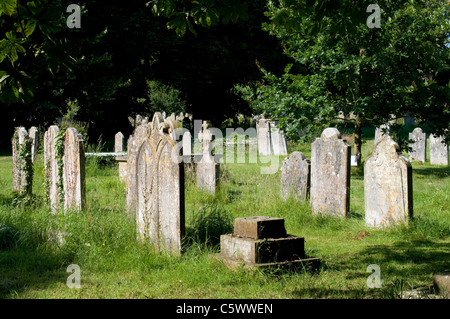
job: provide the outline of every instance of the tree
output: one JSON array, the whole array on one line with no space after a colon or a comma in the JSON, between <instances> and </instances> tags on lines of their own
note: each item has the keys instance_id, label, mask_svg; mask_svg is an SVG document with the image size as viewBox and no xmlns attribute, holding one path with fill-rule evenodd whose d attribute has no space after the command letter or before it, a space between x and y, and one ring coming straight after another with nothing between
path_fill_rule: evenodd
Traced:
<instances>
[{"instance_id":1,"label":"tree","mask_svg":"<svg viewBox=\"0 0 450 319\"><path fill-rule=\"evenodd\" d=\"M298 130L325 125L336 118L340 110L346 115L353 114L352 120L355 125L355 154L360 162L361 155L361 128L364 123L379 125L403 116L407 111L418 120L427 123L432 131L450 140L450 115L449 48L449 17L448 4L444 1L435 0L429 1L377 1L381 11L381 28L369 28L366 20L370 14L366 10L371 1L327 1L282 0L269 2L267 14L271 22L264 24L264 29L282 41L285 54L293 60L286 68L283 75L277 76L263 68L265 79L251 97L255 109L279 119L281 128L292 138L297 138Z\"/></svg>"}]
</instances>

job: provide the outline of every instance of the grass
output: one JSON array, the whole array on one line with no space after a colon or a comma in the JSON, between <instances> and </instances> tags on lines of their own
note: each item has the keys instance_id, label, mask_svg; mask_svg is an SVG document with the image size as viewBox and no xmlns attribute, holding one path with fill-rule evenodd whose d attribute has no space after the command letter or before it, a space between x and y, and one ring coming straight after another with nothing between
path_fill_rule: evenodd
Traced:
<instances>
[{"instance_id":1,"label":"grass","mask_svg":"<svg viewBox=\"0 0 450 319\"><path fill-rule=\"evenodd\" d=\"M119 181L117 166L88 161L86 170L87 180L87 207L84 211L53 215L43 202L42 175L42 157L35 162L34 197L28 201L14 199L12 192L11 157L3 156L0 160L0 226L0 271L0 298L277 298L399 298L401 291L418 287L429 289L433 274L450 270L450 167L413 163L414 217L409 226L385 230L366 229L364 221L364 204L363 169L351 167L351 211L350 218L312 217L308 204L289 199L285 202L279 198L280 172L273 174L260 174L260 164L224 164L219 192L213 196L196 189L194 176L188 175L186 181L186 225L185 252L180 258L154 252L151 246L137 242L134 220L125 211L125 198L124 185ZM233 218L258 215L283 217L289 234L305 237L305 247L308 255L321 258L321 267L318 273L287 271L283 273L257 270L229 270L217 258L220 234L232 232ZM381 271L382 289L367 288L367 267L371 264L379 264ZM69 275L66 271L69 264L78 264L81 270L81 289L69 289L65 283ZM302 151L310 158L310 144L295 144L289 149ZM363 161L373 150L373 140L368 139L363 146ZM58 244L54 237L58 230L66 233L64 245Z\"/></svg>"}]
</instances>

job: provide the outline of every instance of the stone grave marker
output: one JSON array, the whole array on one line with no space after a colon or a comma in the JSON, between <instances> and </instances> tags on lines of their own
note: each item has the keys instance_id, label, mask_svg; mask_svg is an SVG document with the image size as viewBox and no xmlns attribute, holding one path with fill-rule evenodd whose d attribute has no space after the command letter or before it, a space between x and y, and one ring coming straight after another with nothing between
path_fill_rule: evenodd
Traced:
<instances>
[{"instance_id":1,"label":"stone grave marker","mask_svg":"<svg viewBox=\"0 0 450 319\"><path fill-rule=\"evenodd\" d=\"M184 235L185 224L184 219L184 169L182 161L179 159L178 148L175 135L176 123L169 118L164 121L161 113L155 113L151 122L136 129L128 146L128 153L127 196L127 206L135 208L138 238L143 241L150 241L157 250L164 250L174 254L181 254L181 242Z\"/></svg>"},{"instance_id":2,"label":"stone grave marker","mask_svg":"<svg viewBox=\"0 0 450 319\"><path fill-rule=\"evenodd\" d=\"M426 133L423 132L421 128L418 127L413 130L413 132L409 133L409 139L413 141L409 144L409 146L412 150L409 152L410 160L415 161L419 161L423 163L425 163L426 159L426 141L427 143Z\"/></svg>"},{"instance_id":3,"label":"stone grave marker","mask_svg":"<svg viewBox=\"0 0 450 319\"><path fill-rule=\"evenodd\" d=\"M435 165L448 165L449 163L449 147L447 144L443 143L444 138L441 136L438 137L433 134L430 134L429 140L430 148L430 164Z\"/></svg>"},{"instance_id":4,"label":"stone grave marker","mask_svg":"<svg viewBox=\"0 0 450 319\"><path fill-rule=\"evenodd\" d=\"M126 151L125 150L125 139L124 135L120 132L119 132L115 134L115 143L114 152L118 153Z\"/></svg>"},{"instance_id":5,"label":"stone grave marker","mask_svg":"<svg viewBox=\"0 0 450 319\"><path fill-rule=\"evenodd\" d=\"M213 134L208 128L210 125L208 121L203 121L202 127L202 131L198 135L199 139L202 143L203 146L202 151L202 156L201 160L197 164L196 170L197 182L197 186L202 189L212 194L214 194L218 185L219 171L220 167L218 163L217 164L214 157L212 154L212 148Z\"/></svg>"},{"instance_id":6,"label":"stone grave marker","mask_svg":"<svg viewBox=\"0 0 450 319\"><path fill-rule=\"evenodd\" d=\"M32 157L32 140L24 127L17 127L13 136L12 142L13 172L13 191L17 191L22 195L31 195L32 193L33 172Z\"/></svg>"},{"instance_id":7,"label":"stone grave marker","mask_svg":"<svg viewBox=\"0 0 450 319\"><path fill-rule=\"evenodd\" d=\"M301 152L293 152L283 160L281 170L281 178L280 195L285 200L289 197L293 197L299 200L309 200L310 182L310 161L306 159L305 155Z\"/></svg>"},{"instance_id":8,"label":"stone grave marker","mask_svg":"<svg viewBox=\"0 0 450 319\"><path fill-rule=\"evenodd\" d=\"M34 126L33 126L29 129L28 134L32 141L31 152L31 158L33 163L34 163L37 152L38 151L39 143L38 129Z\"/></svg>"},{"instance_id":9,"label":"stone grave marker","mask_svg":"<svg viewBox=\"0 0 450 319\"><path fill-rule=\"evenodd\" d=\"M64 169L63 178L64 200L64 209L74 209L81 210L85 207L86 199L85 161L85 156L84 141L82 135L74 128L68 128L66 131L64 141L64 154L63 159Z\"/></svg>"},{"instance_id":10,"label":"stone grave marker","mask_svg":"<svg viewBox=\"0 0 450 319\"><path fill-rule=\"evenodd\" d=\"M56 139L59 133L59 127L53 124L44 134L44 179L46 180L47 192L49 203L53 210L59 209L62 194L60 194L60 190L62 183L60 175L58 172L58 165L63 169L62 158L58 159L57 151L56 146Z\"/></svg>"},{"instance_id":11,"label":"stone grave marker","mask_svg":"<svg viewBox=\"0 0 450 319\"><path fill-rule=\"evenodd\" d=\"M270 128L270 143L271 141L273 155L287 155L287 142L285 137L282 133L278 127L278 121L271 121L269 122Z\"/></svg>"},{"instance_id":12,"label":"stone grave marker","mask_svg":"<svg viewBox=\"0 0 450 319\"><path fill-rule=\"evenodd\" d=\"M322 132L321 137L316 139L311 146L311 177L310 200L313 215L319 214L323 214L335 216L346 217L349 211L350 191L350 147L345 141L341 139L341 133L335 128L327 128Z\"/></svg>"},{"instance_id":13,"label":"stone grave marker","mask_svg":"<svg viewBox=\"0 0 450 319\"><path fill-rule=\"evenodd\" d=\"M273 154L272 153L271 144L271 140L269 128L269 121L263 117L257 121L256 129L257 127L257 139L258 151L259 155L264 155L264 156Z\"/></svg>"},{"instance_id":14,"label":"stone grave marker","mask_svg":"<svg viewBox=\"0 0 450 319\"><path fill-rule=\"evenodd\" d=\"M382 228L408 223L408 219L412 217L413 213L412 186L412 170L411 165L408 159L401 155L398 144L392 140L391 136L384 136L376 145L373 154L366 159L364 166L365 222L367 227Z\"/></svg>"},{"instance_id":15,"label":"stone grave marker","mask_svg":"<svg viewBox=\"0 0 450 319\"><path fill-rule=\"evenodd\" d=\"M304 238L287 234L284 225L284 219L264 216L236 218L234 225L234 234L220 235L220 242L221 248L220 257L225 264L232 268L235 268L241 265L247 268L262 267L310 267L315 271L320 264L320 259L306 256L304 249Z\"/></svg>"}]
</instances>

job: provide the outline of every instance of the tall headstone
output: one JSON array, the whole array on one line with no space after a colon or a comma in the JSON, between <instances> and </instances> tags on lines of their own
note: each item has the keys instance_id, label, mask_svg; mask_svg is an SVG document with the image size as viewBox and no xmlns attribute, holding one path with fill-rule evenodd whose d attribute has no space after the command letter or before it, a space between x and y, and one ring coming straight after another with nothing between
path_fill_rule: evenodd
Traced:
<instances>
[{"instance_id":1,"label":"tall headstone","mask_svg":"<svg viewBox=\"0 0 450 319\"><path fill-rule=\"evenodd\" d=\"M273 155L287 155L287 143L286 138L283 134L278 127L278 121L270 121L270 139L272 147L272 151Z\"/></svg>"},{"instance_id":2,"label":"tall headstone","mask_svg":"<svg viewBox=\"0 0 450 319\"><path fill-rule=\"evenodd\" d=\"M449 163L449 146L442 141L444 140L443 136L435 136L434 134L430 134L429 142L430 146L430 164L435 165L448 165Z\"/></svg>"},{"instance_id":3,"label":"tall headstone","mask_svg":"<svg viewBox=\"0 0 450 319\"><path fill-rule=\"evenodd\" d=\"M64 200L64 209L75 209L80 210L85 207L86 199L85 161L84 141L82 135L78 133L75 128L68 128L65 133L63 162L64 166L63 178Z\"/></svg>"},{"instance_id":4,"label":"tall headstone","mask_svg":"<svg viewBox=\"0 0 450 319\"><path fill-rule=\"evenodd\" d=\"M33 163L34 163L37 152L38 151L39 143L38 129L34 126L33 126L29 129L28 134L32 141L31 152L31 158Z\"/></svg>"},{"instance_id":5,"label":"tall headstone","mask_svg":"<svg viewBox=\"0 0 450 319\"><path fill-rule=\"evenodd\" d=\"M61 164L58 166L58 162L56 146L56 140L59 133L59 126L53 125L45 132L44 137L44 179L46 180L48 196L49 203L53 210L58 209L60 205L61 197L62 195L60 191L61 187L58 185L62 185L62 180L60 180L60 175L58 172L58 167L60 166L62 170L62 158L59 159Z\"/></svg>"},{"instance_id":6,"label":"tall headstone","mask_svg":"<svg viewBox=\"0 0 450 319\"><path fill-rule=\"evenodd\" d=\"M419 161L423 163L426 161L426 141L427 143L426 133L420 128L418 127L413 130L413 132L409 133L409 139L413 141L409 144L409 146L412 150L409 152L410 160L415 161Z\"/></svg>"},{"instance_id":7,"label":"tall headstone","mask_svg":"<svg viewBox=\"0 0 450 319\"><path fill-rule=\"evenodd\" d=\"M281 170L281 181L280 194L282 198L286 200L289 197L293 197L299 200L309 200L310 182L310 161L306 159L305 155L301 152L293 152L283 160Z\"/></svg>"},{"instance_id":8,"label":"tall headstone","mask_svg":"<svg viewBox=\"0 0 450 319\"><path fill-rule=\"evenodd\" d=\"M214 194L218 185L219 169L219 165L212 154L212 146L213 136L210 130L208 129L209 125L208 121L203 121L202 128L202 132L200 132L198 136L203 145L202 152L202 158L197 164L196 172L197 176L197 186L202 189L212 194Z\"/></svg>"},{"instance_id":9,"label":"tall headstone","mask_svg":"<svg viewBox=\"0 0 450 319\"><path fill-rule=\"evenodd\" d=\"M322 132L321 137L316 139L311 146L311 178L310 201L313 215L319 214L335 216L346 217L349 211L350 193L350 146L342 139L339 131L335 128L327 128Z\"/></svg>"},{"instance_id":10,"label":"tall headstone","mask_svg":"<svg viewBox=\"0 0 450 319\"><path fill-rule=\"evenodd\" d=\"M15 131L12 141L13 172L13 191L16 191L23 195L31 195L32 191L33 169L31 157L32 139L28 135L27 131L22 127L18 127Z\"/></svg>"},{"instance_id":11,"label":"tall headstone","mask_svg":"<svg viewBox=\"0 0 450 319\"><path fill-rule=\"evenodd\" d=\"M264 156L272 154L271 145L270 129L269 124L269 120L268 120L264 118L260 118L257 122L256 129L257 127L257 139L258 151L259 155L264 155Z\"/></svg>"},{"instance_id":12,"label":"tall headstone","mask_svg":"<svg viewBox=\"0 0 450 319\"><path fill-rule=\"evenodd\" d=\"M408 223L408 219L412 217L413 213L412 186L412 168L408 159L401 155L398 144L392 140L391 136L384 136L376 145L373 154L366 159L364 166L365 222L367 227L382 228Z\"/></svg>"},{"instance_id":13,"label":"tall headstone","mask_svg":"<svg viewBox=\"0 0 450 319\"><path fill-rule=\"evenodd\" d=\"M118 153L126 151L125 150L125 145L124 141L125 141L124 135L120 132L119 132L115 134L115 143L114 152Z\"/></svg>"},{"instance_id":14,"label":"tall headstone","mask_svg":"<svg viewBox=\"0 0 450 319\"><path fill-rule=\"evenodd\" d=\"M164 121L161 113L155 113L152 122L137 128L129 142L128 153L129 180L127 184L128 193L132 192L136 193L126 199L128 207L135 207L137 228L137 233L140 240L151 242L157 250L164 250L176 254L181 253L181 242L184 235L184 169L182 161L179 157L175 131L177 125L169 118Z\"/></svg>"}]
</instances>

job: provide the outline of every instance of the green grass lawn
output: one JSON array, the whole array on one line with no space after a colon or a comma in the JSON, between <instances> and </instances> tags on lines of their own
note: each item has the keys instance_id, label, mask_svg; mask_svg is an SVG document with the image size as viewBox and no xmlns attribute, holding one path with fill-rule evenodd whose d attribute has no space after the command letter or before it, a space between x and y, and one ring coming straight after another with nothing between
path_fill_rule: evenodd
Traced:
<instances>
[{"instance_id":1,"label":"green grass lawn","mask_svg":"<svg viewBox=\"0 0 450 319\"><path fill-rule=\"evenodd\" d=\"M308 204L293 200L283 201L279 197L280 174L260 174L260 164L227 164L223 166L220 190L214 197L198 190L191 175L186 178L186 242L184 255L176 257L154 252L151 247L137 242L134 220L126 213L124 185L119 180L117 167L101 167L90 161L87 165L87 207L84 211L53 215L43 202L42 175L42 157L35 163L34 196L32 200L15 199L12 194L12 157L0 157L0 224L8 226L0 230L0 298L290 298L398 298L401 291L416 288L430 289L433 274L450 270L450 167L413 163L414 219L409 226L385 230L366 229L364 221L364 206L363 169L352 167L351 182L351 209L350 218L312 217ZM220 234L232 232L233 218L259 215L283 217L289 234L304 236L307 255L322 258L319 273L285 271L281 272L242 269L230 270L217 258ZM81 289L69 289L65 283L69 275L66 271L69 264L78 264L81 270ZM382 288L367 288L367 267L372 264L380 265ZM60 246L49 238L57 230L66 231L65 242ZM295 144L289 149L302 151L310 158L310 144ZM373 140L367 140L363 146L363 160L373 150Z\"/></svg>"}]
</instances>

